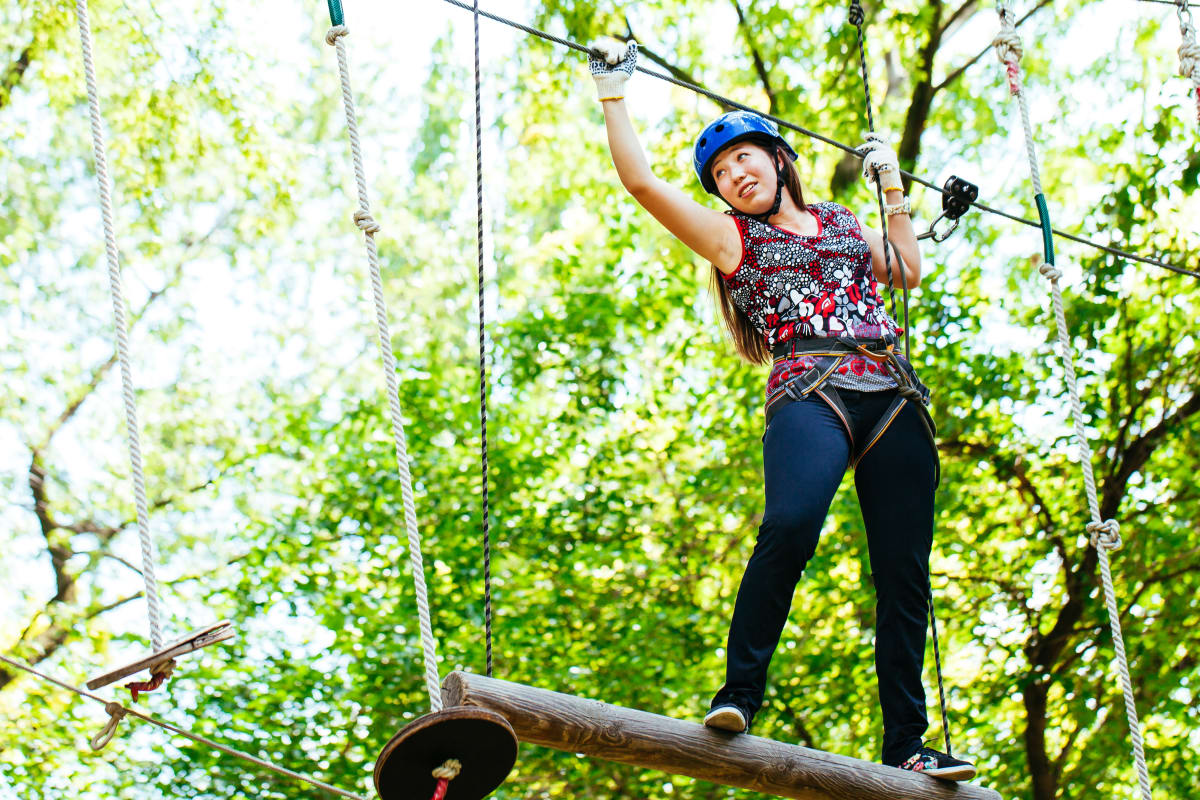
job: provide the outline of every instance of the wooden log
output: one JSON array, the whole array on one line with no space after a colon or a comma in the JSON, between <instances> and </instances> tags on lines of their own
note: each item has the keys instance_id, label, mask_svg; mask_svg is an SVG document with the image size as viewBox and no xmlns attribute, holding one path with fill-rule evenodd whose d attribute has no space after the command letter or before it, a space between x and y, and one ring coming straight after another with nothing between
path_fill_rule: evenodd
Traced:
<instances>
[{"instance_id":1,"label":"wooden log","mask_svg":"<svg viewBox=\"0 0 1200 800\"><path fill-rule=\"evenodd\" d=\"M453 672L442 683L444 701L449 705L479 706L499 713L508 720L520 741L565 751L797 800L1001 800L997 792L967 783L955 783L870 762L777 742L756 736L720 732L697 724L469 673Z\"/></svg>"}]
</instances>

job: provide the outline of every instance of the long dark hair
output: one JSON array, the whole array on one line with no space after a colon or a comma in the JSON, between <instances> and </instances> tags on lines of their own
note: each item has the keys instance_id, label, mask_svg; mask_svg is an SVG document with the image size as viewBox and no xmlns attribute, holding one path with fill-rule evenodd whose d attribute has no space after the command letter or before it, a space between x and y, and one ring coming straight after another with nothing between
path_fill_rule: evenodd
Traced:
<instances>
[{"instance_id":1,"label":"long dark hair","mask_svg":"<svg viewBox=\"0 0 1200 800\"><path fill-rule=\"evenodd\" d=\"M764 364L771 360L771 354L761 333L756 329L747 315L734 302L724 277L714 263L711 274L711 283L718 302L727 331L739 355L749 363ZM800 210L807 209L798 172L791 160L778 145L773 144L764 148L777 163L782 163L782 173L784 186Z\"/></svg>"}]
</instances>

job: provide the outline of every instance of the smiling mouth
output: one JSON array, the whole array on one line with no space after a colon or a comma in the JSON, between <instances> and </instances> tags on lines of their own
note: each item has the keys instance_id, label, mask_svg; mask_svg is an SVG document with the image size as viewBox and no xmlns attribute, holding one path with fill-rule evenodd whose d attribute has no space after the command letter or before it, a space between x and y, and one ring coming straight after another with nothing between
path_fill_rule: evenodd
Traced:
<instances>
[{"instance_id":1,"label":"smiling mouth","mask_svg":"<svg viewBox=\"0 0 1200 800\"><path fill-rule=\"evenodd\" d=\"M752 182L742 189L738 194L739 198L744 197L756 188L758 182Z\"/></svg>"}]
</instances>

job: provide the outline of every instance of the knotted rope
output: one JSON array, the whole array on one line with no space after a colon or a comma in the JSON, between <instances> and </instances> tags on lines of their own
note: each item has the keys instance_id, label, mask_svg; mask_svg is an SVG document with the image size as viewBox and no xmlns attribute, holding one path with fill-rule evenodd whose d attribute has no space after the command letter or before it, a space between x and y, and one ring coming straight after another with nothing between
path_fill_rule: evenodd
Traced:
<instances>
[{"instance_id":1,"label":"knotted rope","mask_svg":"<svg viewBox=\"0 0 1200 800\"><path fill-rule=\"evenodd\" d=\"M103 705L111 717L104 730L91 740L93 749L100 749L110 741L118 723L127 715L134 717L230 756L244 760L283 776L307 783L330 793L352 800L366 800L366 798L313 778L276 765L268 761L211 740L132 708L125 707L118 703L107 701L96 695L48 675L26 664L0 654L0 661L75 694Z\"/></svg>"},{"instance_id":2,"label":"knotted rope","mask_svg":"<svg viewBox=\"0 0 1200 800\"><path fill-rule=\"evenodd\" d=\"M449 786L449 782L455 778L460 774L462 765L457 759L449 759L440 766L432 771L432 776L438 780L438 782L431 800L444 800Z\"/></svg>"},{"instance_id":3,"label":"knotted rope","mask_svg":"<svg viewBox=\"0 0 1200 800\"><path fill-rule=\"evenodd\" d=\"M1152 800L1142 737L1134 700L1132 686L1109 563L1109 552L1120 547L1119 524L1114 520L1101 521L1091 452L1087 437L1074 363L1074 356L1065 317L1063 297L1059 282L1063 274L1055 265L1048 207L1042 190L1027 103L1020 76L1019 61L1022 55L1021 41L1014 28L1011 0L997 0L1001 30L993 41L1000 61L1005 64L1010 93L1018 99L1024 130L1026 148L1037 207L1043 230L1044 262L1038 270L1050 282L1059 356L1066 374L1076 443L1082 470L1090 517L1087 529L1090 541L1097 553L1132 741L1138 782L1143 800Z\"/></svg>"},{"instance_id":4,"label":"knotted rope","mask_svg":"<svg viewBox=\"0 0 1200 800\"><path fill-rule=\"evenodd\" d=\"M356 225L363 231L376 316L378 344L384 367L387 395L401 490L410 561L416 593L421 641L424 658L426 686L432 711L440 711L442 706L435 642L432 631L420 536L417 525L406 441L399 398L396 364L391 345L391 338L375 236L381 228L371 215L354 101L344 40L349 31L339 18L341 12L334 16L331 2L331 15L335 23L326 34L325 41L336 49L349 140L359 203L359 208L353 216Z\"/></svg>"},{"instance_id":5,"label":"knotted rope","mask_svg":"<svg viewBox=\"0 0 1200 800\"><path fill-rule=\"evenodd\" d=\"M1176 9L1181 31L1182 41L1178 51L1180 61L1179 74L1191 81L1197 109L1197 121L1200 122L1200 46L1197 42L1195 24L1189 7L1188 0L1178 0L1178 4Z\"/></svg>"},{"instance_id":6,"label":"knotted rope","mask_svg":"<svg viewBox=\"0 0 1200 800\"><path fill-rule=\"evenodd\" d=\"M86 0L76 0L76 10L83 60L95 165L101 210L111 298L122 382L128 449L134 487L136 514L142 560L142 571L148 614L152 651L162 649L162 630L158 586L155 574L155 553L149 527L146 493L128 339L128 330L111 195L111 183L108 172L106 152L92 50L89 14Z\"/></svg>"}]
</instances>

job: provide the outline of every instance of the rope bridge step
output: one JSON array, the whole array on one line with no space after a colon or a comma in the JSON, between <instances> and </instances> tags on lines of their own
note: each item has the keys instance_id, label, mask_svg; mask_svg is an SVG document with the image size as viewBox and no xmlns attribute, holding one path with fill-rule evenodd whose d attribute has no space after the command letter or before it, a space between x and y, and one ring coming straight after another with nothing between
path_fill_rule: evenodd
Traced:
<instances>
[{"instance_id":1,"label":"rope bridge step","mask_svg":"<svg viewBox=\"0 0 1200 800\"><path fill-rule=\"evenodd\" d=\"M727 734L693 723L469 673L453 672L441 684L446 706L474 706L502 714L522 742L798 800L1001 800L997 792L970 784L949 782L883 765L744 734Z\"/></svg>"}]
</instances>

